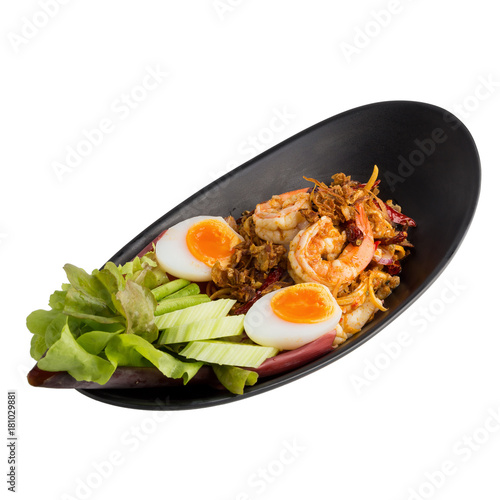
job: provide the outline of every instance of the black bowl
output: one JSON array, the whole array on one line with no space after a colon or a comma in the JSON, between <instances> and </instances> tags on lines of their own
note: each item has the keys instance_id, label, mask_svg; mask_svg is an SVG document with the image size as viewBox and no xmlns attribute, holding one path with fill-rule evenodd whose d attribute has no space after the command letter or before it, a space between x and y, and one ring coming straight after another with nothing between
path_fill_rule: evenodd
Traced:
<instances>
[{"instance_id":1,"label":"black bowl","mask_svg":"<svg viewBox=\"0 0 500 500\"><path fill-rule=\"evenodd\" d=\"M403 212L416 220L418 226L409 233L415 248L410 257L404 262L400 285L386 301L389 311L379 312L373 321L333 352L288 373L264 380L246 389L244 395L239 396L207 387L189 386L157 389L79 390L83 394L102 402L135 409L172 410L200 408L236 401L275 388L304 376L340 358L371 338L404 311L429 287L450 261L464 237L473 217L480 190L480 161L474 141L466 127L453 115L445 110L429 104L407 101L390 101L363 106L337 115L307 129L249 161L207 186L156 221L110 259L119 265L133 258L163 230L188 217L203 214L238 217L244 210L250 210L273 195L310 185L303 176L329 182L332 174L342 172L351 175L354 180L365 181L370 177L374 164L379 166L381 198L394 200L403 207Z\"/></svg>"}]
</instances>

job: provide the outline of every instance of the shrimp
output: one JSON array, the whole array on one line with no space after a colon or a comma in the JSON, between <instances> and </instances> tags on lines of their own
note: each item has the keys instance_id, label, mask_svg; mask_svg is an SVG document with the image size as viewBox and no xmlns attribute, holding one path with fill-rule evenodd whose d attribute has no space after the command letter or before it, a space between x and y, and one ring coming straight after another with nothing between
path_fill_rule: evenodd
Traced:
<instances>
[{"instance_id":1,"label":"shrimp","mask_svg":"<svg viewBox=\"0 0 500 500\"><path fill-rule=\"evenodd\" d=\"M384 311L388 310L383 305L383 300L391 294L393 289L399 285L399 278L377 270L370 270L367 275L366 283L368 287L368 291L367 295L361 304L353 309L348 306L342 308L344 313L337 328L338 343L341 343L348 338L362 329L364 325L371 321L378 310ZM374 282L376 282L377 293L374 290ZM340 336L339 332L343 333Z\"/></svg>"},{"instance_id":2,"label":"shrimp","mask_svg":"<svg viewBox=\"0 0 500 500\"><path fill-rule=\"evenodd\" d=\"M305 188L273 196L269 201L257 205L253 217L255 225L255 232L261 239L278 244L286 244L290 242L300 230L307 226L307 222L299 210L304 209L310 209L308 188Z\"/></svg>"},{"instance_id":3,"label":"shrimp","mask_svg":"<svg viewBox=\"0 0 500 500\"><path fill-rule=\"evenodd\" d=\"M356 214L355 218L356 224L363 233L363 240L359 246L350 243L342 250L345 239L345 234L340 232L333 224L329 216L323 216L315 223L299 232L291 242L288 256L289 264L289 273L296 282L317 282L326 285L336 295L341 285L351 282L365 269L372 259L375 249L373 234L362 203L357 203L356 208Z\"/></svg>"},{"instance_id":4,"label":"shrimp","mask_svg":"<svg viewBox=\"0 0 500 500\"><path fill-rule=\"evenodd\" d=\"M342 316L340 322L341 328L348 338L361 330L364 325L369 322L374 315L378 310L377 306L370 301L365 301L363 304L351 312Z\"/></svg>"}]
</instances>

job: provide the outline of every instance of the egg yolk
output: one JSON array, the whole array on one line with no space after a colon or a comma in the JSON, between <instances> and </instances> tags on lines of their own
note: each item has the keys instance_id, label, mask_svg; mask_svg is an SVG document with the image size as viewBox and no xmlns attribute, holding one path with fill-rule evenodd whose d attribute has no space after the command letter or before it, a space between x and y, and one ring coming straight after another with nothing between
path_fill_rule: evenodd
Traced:
<instances>
[{"instance_id":1,"label":"egg yolk","mask_svg":"<svg viewBox=\"0 0 500 500\"><path fill-rule=\"evenodd\" d=\"M240 241L237 235L222 221L212 219L208 219L199 222L191 226L186 235L186 242L189 250L195 258L209 266L213 266L216 261L222 261L229 258L233 252L233 249Z\"/></svg>"},{"instance_id":2,"label":"egg yolk","mask_svg":"<svg viewBox=\"0 0 500 500\"><path fill-rule=\"evenodd\" d=\"M273 311L277 316L286 321L296 323L316 323L327 320L334 312L334 299L326 289L320 285L309 283L303 283L286 288L275 294L271 300L271 307Z\"/></svg>"}]
</instances>

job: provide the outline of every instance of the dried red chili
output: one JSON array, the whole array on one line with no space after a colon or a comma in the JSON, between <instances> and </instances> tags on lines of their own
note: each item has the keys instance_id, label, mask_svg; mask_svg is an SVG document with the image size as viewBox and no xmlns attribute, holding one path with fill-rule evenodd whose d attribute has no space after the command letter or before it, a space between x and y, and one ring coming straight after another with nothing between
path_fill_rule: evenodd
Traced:
<instances>
[{"instance_id":1,"label":"dried red chili","mask_svg":"<svg viewBox=\"0 0 500 500\"><path fill-rule=\"evenodd\" d=\"M382 238L378 240L380 244L384 245L397 244L402 242L406 239L408 235L407 231L403 230L399 232L394 236L389 238Z\"/></svg>"},{"instance_id":2,"label":"dried red chili","mask_svg":"<svg viewBox=\"0 0 500 500\"><path fill-rule=\"evenodd\" d=\"M386 265L385 268L390 275L395 275L400 273L401 271L401 265L399 261L397 260L390 264Z\"/></svg>"},{"instance_id":3,"label":"dried red chili","mask_svg":"<svg viewBox=\"0 0 500 500\"><path fill-rule=\"evenodd\" d=\"M411 218L397 211L388 204L384 203L391 221L397 224L406 225L414 227L416 226L416 222Z\"/></svg>"},{"instance_id":4,"label":"dried red chili","mask_svg":"<svg viewBox=\"0 0 500 500\"><path fill-rule=\"evenodd\" d=\"M353 220L347 222L345 227L346 237L348 242L357 246L361 245L362 241L363 241L364 235L362 231L356 224Z\"/></svg>"}]
</instances>

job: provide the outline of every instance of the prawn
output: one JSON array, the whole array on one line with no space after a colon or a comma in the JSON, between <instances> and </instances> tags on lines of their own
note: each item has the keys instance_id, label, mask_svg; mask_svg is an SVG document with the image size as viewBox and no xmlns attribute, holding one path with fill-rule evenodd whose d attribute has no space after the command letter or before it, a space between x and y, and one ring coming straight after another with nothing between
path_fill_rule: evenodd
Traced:
<instances>
[{"instance_id":1,"label":"prawn","mask_svg":"<svg viewBox=\"0 0 500 500\"><path fill-rule=\"evenodd\" d=\"M300 211L302 209L311 209L308 188L304 188L298 190L287 192L280 195L276 195L266 202L257 205L253 217L256 233L261 239L278 244L286 244L290 242L300 230L307 226L308 223Z\"/></svg>"},{"instance_id":2,"label":"prawn","mask_svg":"<svg viewBox=\"0 0 500 500\"><path fill-rule=\"evenodd\" d=\"M317 282L326 285L336 295L341 285L351 282L365 269L372 259L375 249L374 240L370 224L362 203L357 203L355 221L357 226L363 232L363 239L359 246L350 243L342 250L345 239L345 233L341 233L328 216L323 216L315 223L299 232L291 242L288 256L289 266L289 273L296 282Z\"/></svg>"},{"instance_id":3,"label":"prawn","mask_svg":"<svg viewBox=\"0 0 500 500\"><path fill-rule=\"evenodd\" d=\"M351 312L342 316L339 325L344 333L346 334L346 339L361 330L363 326L371 320L376 312L380 309L370 301L365 301L363 304Z\"/></svg>"}]
</instances>

